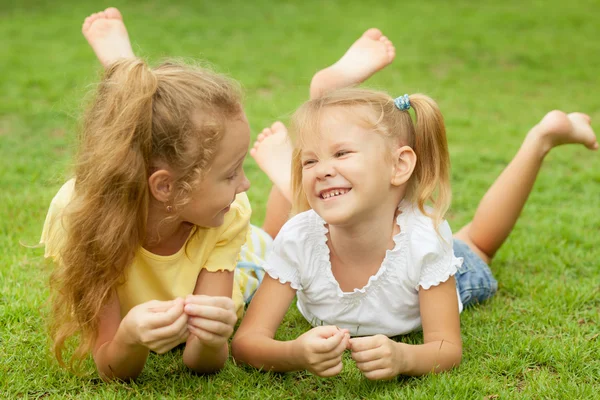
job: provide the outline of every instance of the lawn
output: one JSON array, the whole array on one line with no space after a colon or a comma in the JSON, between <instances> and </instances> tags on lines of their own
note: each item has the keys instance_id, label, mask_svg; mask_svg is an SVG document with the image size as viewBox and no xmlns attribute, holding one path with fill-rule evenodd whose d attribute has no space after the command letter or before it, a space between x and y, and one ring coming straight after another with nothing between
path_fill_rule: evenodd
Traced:
<instances>
[{"instance_id":1,"label":"lawn","mask_svg":"<svg viewBox=\"0 0 600 400\"><path fill-rule=\"evenodd\" d=\"M254 135L277 118L284 120L307 96L311 74L332 62L367 28L377 26L396 44L397 59L366 84L396 94L423 92L437 100L446 118L452 162L453 203L448 219L455 230L469 221L481 196L517 150L526 132L549 110L583 111L600 121L599 71L600 59L600 6L597 1L430 1L374 3L362 1L170 1L59 1L24 0L0 3L0 100L0 398L21 398L285 398L487 398L600 398L600 155L575 145L555 149L548 157L520 221L491 266L501 286L497 295L484 305L465 311L461 317L465 356L460 367L441 375L373 383L363 378L348 358L340 377L320 379L305 372L282 374L262 373L228 362L223 372L210 376L195 376L187 371L177 350L163 356L152 356L139 379L131 384L101 382L88 362L90 374L80 377L59 368L49 353L45 325L48 269L36 245L49 202L68 174L83 100L99 78L100 66L79 31L85 15L112 5L122 9L136 53L154 62L168 56L205 60L244 83L246 109ZM252 184L249 194L254 210L253 223L261 224L269 183L250 157L245 166ZM294 338L309 327L293 306L278 334L280 338ZM423 335L416 333L402 340L419 343Z\"/></svg>"}]
</instances>

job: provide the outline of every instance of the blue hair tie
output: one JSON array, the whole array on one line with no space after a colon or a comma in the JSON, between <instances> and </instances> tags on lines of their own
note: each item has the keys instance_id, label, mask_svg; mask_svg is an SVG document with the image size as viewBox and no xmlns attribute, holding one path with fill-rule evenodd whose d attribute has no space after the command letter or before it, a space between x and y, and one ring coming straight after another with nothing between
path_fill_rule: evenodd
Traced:
<instances>
[{"instance_id":1,"label":"blue hair tie","mask_svg":"<svg viewBox=\"0 0 600 400\"><path fill-rule=\"evenodd\" d=\"M405 95L397 97L398 98L394 99L394 104L398 109L402 111L409 110L410 108L410 102L408 94L405 94Z\"/></svg>"}]
</instances>

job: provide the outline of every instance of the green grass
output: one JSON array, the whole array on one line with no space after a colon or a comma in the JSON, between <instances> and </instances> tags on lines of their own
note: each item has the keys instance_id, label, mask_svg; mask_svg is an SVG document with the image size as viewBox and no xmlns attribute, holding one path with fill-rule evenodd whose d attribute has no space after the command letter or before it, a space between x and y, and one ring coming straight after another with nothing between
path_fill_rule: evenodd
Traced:
<instances>
[{"instance_id":1,"label":"green grass","mask_svg":"<svg viewBox=\"0 0 600 400\"><path fill-rule=\"evenodd\" d=\"M372 25L381 28L396 44L397 60L367 84L397 94L423 92L437 99L446 118L453 166L454 201L449 218L455 230L470 219L481 196L517 150L526 131L550 109L581 110L599 120L600 10L597 1L470 1L384 2L378 5L363 1L317 2L225 1L121 2L109 3L68 0L53 2L24 0L0 4L0 100L0 397L121 398L421 398L600 398L600 296L599 249L600 156L579 146L559 148L548 156L521 220L491 266L501 286L493 300L461 314L464 355L462 366L446 374L381 382L367 382L348 359L340 376L324 380L305 373L267 374L229 363L223 371L213 376L195 376L185 370L178 350L164 356L151 356L142 376L134 384L102 383L94 373L80 378L60 369L49 354L45 327L48 270L42 259L42 250L21 246L37 242L49 202L67 175L83 96L92 89L100 68L79 31L84 16L112 4L123 10L136 53L155 61L166 56L204 58L242 82L247 93L246 108L254 134L277 118L286 118L307 96L311 74L335 60L355 38ZM269 183L250 158L245 165L253 185L249 194L255 210L253 222L261 224ZM294 338L309 327L293 306L278 334L282 338ZM417 332L404 339L416 343L423 339Z\"/></svg>"}]
</instances>

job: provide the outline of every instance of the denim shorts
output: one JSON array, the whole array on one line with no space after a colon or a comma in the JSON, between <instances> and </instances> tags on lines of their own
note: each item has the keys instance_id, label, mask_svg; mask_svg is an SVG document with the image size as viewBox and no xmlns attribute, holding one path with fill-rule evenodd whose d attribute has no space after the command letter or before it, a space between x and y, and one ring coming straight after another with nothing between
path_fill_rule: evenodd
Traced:
<instances>
[{"instance_id":1,"label":"denim shorts","mask_svg":"<svg viewBox=\"0 0 600 400\"><path fill-rule=\"evenodd\" d=\"M485 301L494 295L498 288L498 284L491 271L488 265L475 253L471 249L464 241L453 238L453 249L456 257L463 257L463 264L458 270L455 276L456 283L462 304L465 308L472 305Z\"/></svg>"}]
</instances>

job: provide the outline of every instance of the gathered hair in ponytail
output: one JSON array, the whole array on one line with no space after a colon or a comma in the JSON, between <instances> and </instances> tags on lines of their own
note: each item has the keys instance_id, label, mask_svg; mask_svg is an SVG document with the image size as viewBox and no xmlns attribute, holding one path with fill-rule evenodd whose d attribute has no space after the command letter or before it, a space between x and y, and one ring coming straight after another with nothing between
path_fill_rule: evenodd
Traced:
<instances>
[{"instance_id":1,"label":"gathered hair in ponytail","mask_svg":"<svg viewBox=\"0 0 600 400\"><path fill-rule=\"evenodd\" d=\"M90 107L84 117L75 167L74 193L62 219L52 222L63 224L68 235L59 252L51 278L52 305L50 329L54 352L60 364L65 365L63 354L66 340L79 334L78 346L70 359L70 367L84 359L92 348L98 331L99 313L117 286L123 282L125 270L133 260L136 251L145 239L149 202L148 178L159 161L165 163L177 173L175 185L175 202L179 206L189 201L189 194L209 167L221 138L225 120L241 113L241 92L234 81L205 69L172 62L165 63L152 70L142 60L133 58L114 63L107 69Z\"/></svg>"},{"instance_id":2,"label":"gathered hair in ponytail","mask_svg":"<svg viewBox=\"0 0 600 400\"><path fill-rule=\"evenodd\" d=\"M324 109L336 107L361 124L388 138L390 146L399 144L411 146L417 157L416 165L409 183L406 198L433 219L436 230L443 220L451 201L450 176L450 163L443 117L436 103L430 98L419 93L409 96L411 106L415 114L415 122L407 111L401 111L394 105L394 99L384 92L358 88L347 88L330 92L323 96L304 103L292 116L291 132L295 140L292 167L292 180L293 202L292 213L299 213L310 208L302 186L302 172L301 151L305 144L319 134L321 114ZM432 213L426 209L427 203L433 207Z\"/></svg>"}]
</instances>

